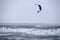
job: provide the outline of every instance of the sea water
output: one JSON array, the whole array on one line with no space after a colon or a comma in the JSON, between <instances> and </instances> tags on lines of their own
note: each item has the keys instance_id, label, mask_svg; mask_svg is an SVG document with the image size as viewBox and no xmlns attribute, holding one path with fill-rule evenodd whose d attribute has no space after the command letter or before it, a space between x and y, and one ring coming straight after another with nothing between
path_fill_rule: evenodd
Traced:
<instances>
[{"instance_id":1,"label":"sea water","mask_svg":"<svg viewBox=\"0 0 60 40\"><path fill-rule=\"evenodd\" d=\"M48 26L35 25L7 25L9 26L6 25L2 26L4 25L0 25L0 40L60 40L60 28L55 29L55 27L51 26L50 27Z\"/></svg>"}]
</instances>

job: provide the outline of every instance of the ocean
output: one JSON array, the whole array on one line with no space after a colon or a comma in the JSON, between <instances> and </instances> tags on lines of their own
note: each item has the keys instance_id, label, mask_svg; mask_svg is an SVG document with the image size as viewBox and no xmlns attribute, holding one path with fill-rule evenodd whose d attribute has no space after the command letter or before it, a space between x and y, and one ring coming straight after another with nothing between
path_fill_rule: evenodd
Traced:
<instances>
[{"instance_id":1,"label":"ocean","mask_svg":"<svg viewBox=\"0 0 60 40\"><path fill-rule=\"evenodd\" d=\"M60 26L56 26L48 25L2 25L1 23L0 28L0 40L60 40Z\"/></svg>"}]
</instances>

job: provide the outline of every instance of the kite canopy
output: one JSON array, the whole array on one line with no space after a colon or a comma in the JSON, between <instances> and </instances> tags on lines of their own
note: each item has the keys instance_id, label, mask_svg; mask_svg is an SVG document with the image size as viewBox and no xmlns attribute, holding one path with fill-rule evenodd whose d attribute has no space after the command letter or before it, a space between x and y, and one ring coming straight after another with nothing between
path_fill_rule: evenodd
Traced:
<instances>
[{"instance_id":1,"label":"kite canopy","mask_svg":"<svg viewBox=\"0 0 60 40\"><path fill-rule=\"evenodd\" d=\"M40 10L36 12L39 13L42 9L41 5L37 4L34 5L38 5L39 9Z\"/></svg>"}]
</instances>

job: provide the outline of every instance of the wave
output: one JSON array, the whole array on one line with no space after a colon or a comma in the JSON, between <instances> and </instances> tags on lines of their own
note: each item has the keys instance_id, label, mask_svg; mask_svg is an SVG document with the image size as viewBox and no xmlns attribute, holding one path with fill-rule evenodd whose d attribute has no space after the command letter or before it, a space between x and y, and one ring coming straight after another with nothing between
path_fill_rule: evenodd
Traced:
<instances>
[{"instance_id":1,"label":"wave","mask_svg":"<svg viewBox=\"0 0 60 40\"><path fill-rule=\"evenodd\" d=\"M46 35L44 36L53 35L60 36L60 29L50 29L46 30L42 29L30 28L9 28L4 27L0 28L0 33L5 32L7 33L10 32L23 33L36 35Z\"/></svg>"},{"instance_id":2,"label":"wave","mask_svg":"<svg viewBox=\"0 0 60 40\"><path fill-rule=\"evenodd\" d=\"M44 25L0 25L0 28L4 27L9 28L30 28L28 29L32 28L41 29L55 29L60 28L60 26L56 26Z\"/></svg>"}]
</instances>

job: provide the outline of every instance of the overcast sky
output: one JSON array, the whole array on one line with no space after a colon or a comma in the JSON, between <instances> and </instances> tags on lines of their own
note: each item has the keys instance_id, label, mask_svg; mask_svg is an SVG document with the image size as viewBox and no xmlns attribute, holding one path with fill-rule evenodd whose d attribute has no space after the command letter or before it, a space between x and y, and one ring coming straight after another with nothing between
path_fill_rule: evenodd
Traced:
<instances>
[{"instance_id":1,"label":"overcast sky","mask_svg":"<svg viewBox=\"0 0 60 40\"><path fill-rule=\"evenodd\" d=\"M60 23L60 0L0 0L0 23ZM42 11L39 13L36 12L39 10L37 5L34 4L40 4L42 7Z\"/></svg>"}]
</instances>

